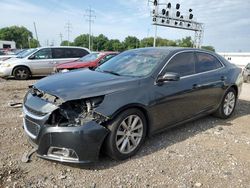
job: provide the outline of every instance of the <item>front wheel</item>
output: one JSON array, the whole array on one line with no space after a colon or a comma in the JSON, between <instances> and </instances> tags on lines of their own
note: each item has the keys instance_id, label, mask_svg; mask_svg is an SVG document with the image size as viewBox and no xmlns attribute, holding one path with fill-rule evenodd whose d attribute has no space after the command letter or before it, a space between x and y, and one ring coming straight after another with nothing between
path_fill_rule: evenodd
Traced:
<instances>
[{"instance_id":1,"label":"front wheel","mask_svg":"<svg viewBox=\"0 0 250 188\"><path fill-rule=\"evenodd\" d=\"M220 118L225 119L229 118L232 114L235 108L236 104L236 93L235 89L231 88L225 93L225 94L223 98L222 102L219 107L215 113L215 117L216 116Z\"/></svg>"},{"instance_id":2,"label":"front wheel","mask_svg":"<svg viewBox=\"0 0 250 188\"><path fill-rule=\"evenodd\" d=\"M16 80L27 80L30 76L30 72L28 68L24 67L18 67L14 69L13 74Z\"/></svg>"},{"instance_id":3,"label":"front wheel","mask_svg":"<svg viewBox=\"0 0 250 188\"><path fill-rule=\"evenodd\" d=\"M110 128L110 133L107 137L105 141L105 151L111 158L119 160L123 160L128 158L133 155L138 151L145 139L146 133L146 120L144 115L140 110L136 109L129 109L119 114L108 126L109 130Z\"/></svg>"}]
</instances>

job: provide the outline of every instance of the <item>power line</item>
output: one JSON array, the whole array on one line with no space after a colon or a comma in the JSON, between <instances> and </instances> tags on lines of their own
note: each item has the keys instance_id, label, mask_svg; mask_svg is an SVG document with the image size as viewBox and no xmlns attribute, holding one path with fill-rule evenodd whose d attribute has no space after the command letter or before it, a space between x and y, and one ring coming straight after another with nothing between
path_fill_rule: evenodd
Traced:
<instances>
[{"instance_id":1,"label":"power line","mask_svg":"<svg viewBox=\"0 0 250 188\"><path fill-rule=\"evenodd\" d=\"M33 21L35 33L36 35L36 39L38 42L39 45L38 35L37 32L36 23L34 22Z\"/></svg>"},{"instance_id":2,"label":"power line","mask_svg":"<svg viewBox=\"0 0 250 188\"><path fill-rule=\"evenodd\" d=\"M67 32L68 38L68 45L69 47L69 43L70 33L72 28L72 24L68 21L65 26Z\"/></svg>"},{"instance_id":3,"label":"power line","mask_svg":"<svg viewBox=\"0 0 250 188\"><path fill-rule=\"evenodd\" d=\"M87 20L86 20L89 24L89 50L91 50L91 24L94 23L94 19L97 17L93 14L95 13L94 10L91 9L91 5L87 10L86 8L86 14L83 16L87 17Z\"/></svg>"}]
</instances>

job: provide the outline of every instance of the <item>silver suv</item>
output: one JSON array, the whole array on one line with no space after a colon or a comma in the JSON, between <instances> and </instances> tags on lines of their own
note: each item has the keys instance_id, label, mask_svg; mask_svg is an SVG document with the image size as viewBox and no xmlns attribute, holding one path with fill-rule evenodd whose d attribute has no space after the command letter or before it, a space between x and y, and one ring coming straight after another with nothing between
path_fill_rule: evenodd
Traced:
<instances>
[{"instance_id":1,"label":"silver suv","mask_svg":"<svg viewBox=\"0 0 250 188\"><path fill-rule=\"evenodd\" d=\"M75 60L86 55L90 53L88 49L80 47L65 47L59 46L61 47L44 47L32 49L14 58L9 59L0 64L0 77L9 77L14 76L14 78L19 80L23 80L27 79L32 76L42 76L47 75L52 73L56 65Z\"/></svg>"},{"instance_id":2,"label":"silver suv","mask_svg":"<svg viewBox=\"0 0 250 188\"><path fill-rule=\"evenodd\" d=\"M250 64L249 62L243 70L243 76L244 82L250 82Z\"/></svg>"}]
</instances>

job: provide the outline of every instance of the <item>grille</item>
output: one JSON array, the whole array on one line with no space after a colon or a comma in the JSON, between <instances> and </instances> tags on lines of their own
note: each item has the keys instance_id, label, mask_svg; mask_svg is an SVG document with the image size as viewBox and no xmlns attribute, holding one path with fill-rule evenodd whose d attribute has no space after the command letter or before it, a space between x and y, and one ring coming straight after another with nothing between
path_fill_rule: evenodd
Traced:
<instances>
[{"instance_id":1,"label":"grille","mask_svg":"<svg viewBox=\"0 0 250 188\"><path fill-rule=\"evenodd\" d=\"M25 129L29 136L31 136L31 138L35 139L38 135L40 130L40 126L37 124L27 119L24 119L24 123Z\"/></svg>"},{"instance_id":2,"label":"grille","mask_svg":"<svg viewBox=\"0 0 250 188\"><path fill-rule=\"evenodd\" d=\"M47 115L46 114L35 110L30 108L31 107L29 107L25 105L25 107L28 111L34 115L41 116Z\"/></svg>"}]
</instances>

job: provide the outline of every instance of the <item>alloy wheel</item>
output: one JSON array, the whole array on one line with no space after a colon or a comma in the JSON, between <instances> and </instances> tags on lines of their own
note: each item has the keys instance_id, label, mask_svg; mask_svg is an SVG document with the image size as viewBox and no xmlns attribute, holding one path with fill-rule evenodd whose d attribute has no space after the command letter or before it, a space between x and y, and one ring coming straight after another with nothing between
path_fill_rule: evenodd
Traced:
<instances>
[{"instance_id":1,"label":"alloy wheel","mask_svg":"<svg viewBox=\"0 0 250 188\"><path fill-rule=\"evenodd\" d=\"M225 115L228 116L233 112L235 104L235 102L236 98L235 100L235 94L231 91L229 92L228 92L226 96L224 101L223 110Z\"/></svg>"},{"instance_id":2,"label":"alloy wheel","mask_svg":"<svg viewBox=\"0 0 250 188\"><path fill-rule=\"evenodd\" d=\"M138 115L130 115L124 119L120 124L117 130L116 135L116 146L120 153L126 154L130 153L137 148L138 144L139 145L142 138L143 132L143 123L141 119Z\"/></svg>"}]
</instances>

